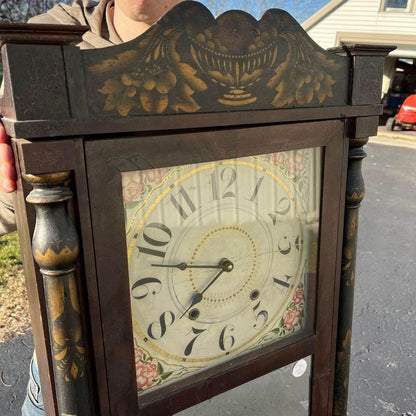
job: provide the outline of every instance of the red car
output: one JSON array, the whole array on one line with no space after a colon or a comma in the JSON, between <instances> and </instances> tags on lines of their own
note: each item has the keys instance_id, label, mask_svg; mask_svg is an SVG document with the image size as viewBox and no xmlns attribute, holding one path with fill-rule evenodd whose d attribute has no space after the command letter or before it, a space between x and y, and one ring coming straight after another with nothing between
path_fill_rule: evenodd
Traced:
<instances>
[{"instance_id":1,"label":"red car","mask_svg":"<svg viewBox=\"0 0 416 416\"><path fill-rule=\"evenodd\" d=\"M399 127L401 129L415 129L416 125L416 94L407 97L404 101L395 117L391 117L387 120L386 125L386 130L392 131L395 127Z\"/></svg>"}]
</instances>

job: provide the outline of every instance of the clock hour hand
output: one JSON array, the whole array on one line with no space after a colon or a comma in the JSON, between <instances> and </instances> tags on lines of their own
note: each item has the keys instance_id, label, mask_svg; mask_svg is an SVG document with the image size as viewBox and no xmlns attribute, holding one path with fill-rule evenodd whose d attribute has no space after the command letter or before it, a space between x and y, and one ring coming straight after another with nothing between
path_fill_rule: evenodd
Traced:
<instances>
[{"instance_id":1,"label":"clock hour hand","mask_svg":"<svg viewBox=\"0 0 416 416\"><path fill-rule=\"evenodd\" d=\"M158 267L172 268L176 268L180 270L184 270L190 268L212 269L222 269L222 265L189 265L184 262L182 262L175 265L171 264L151 264L151 266Z\"/></svg>"},{"instance_id":2,"label":"clock hour hand","mask_svg":"<svg viewBox=\"0 0 416 416\"><path fill-rule=\"evenodd\" d=\"M219 265L218 265L221 269L215 276L201 292L195 292L192 297L190 306L183 312L179 319L180 319L194 306L198 303L202 301L203 297L203 295L215 282L224 272L230 272L233 270L234 266L232 262L230 260L226 259L222 259L219 263Z\"/></svg>"},{"instance_id":3,"label":"clock hour hand","mask_svg":"<svg viewBox=\"0 0 416 416\"><path fill-rule=\"evenodd\" d=\"M179 318L180 319L194 306L198 303L202 301L203 297L203 293L201 292L195 292L192 297L191 302L191 303L189 306L182 314ZM222 274L224 272L222 271L218 274Z\"/></svg>"}]
</instances>

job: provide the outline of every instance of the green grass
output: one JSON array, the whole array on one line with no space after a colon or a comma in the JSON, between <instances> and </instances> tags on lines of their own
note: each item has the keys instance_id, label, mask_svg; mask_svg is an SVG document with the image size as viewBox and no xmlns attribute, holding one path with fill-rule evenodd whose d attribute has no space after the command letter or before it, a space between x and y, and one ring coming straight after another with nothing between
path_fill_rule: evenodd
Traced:
<instances>
[{"instance_id":1,"label":"green grass","mask_svg":"<svg viewBox=\"0 0 416 416\"><path fill-rule=\"evenodd\" d=\"M4 286L7 282L8 278L10 277L10 273L7 273L11 266L21 264L21 260L19 248L19 244L18 237L16 232L7 235L0 238L0 286Z\"/></svg>"}]
</instances>

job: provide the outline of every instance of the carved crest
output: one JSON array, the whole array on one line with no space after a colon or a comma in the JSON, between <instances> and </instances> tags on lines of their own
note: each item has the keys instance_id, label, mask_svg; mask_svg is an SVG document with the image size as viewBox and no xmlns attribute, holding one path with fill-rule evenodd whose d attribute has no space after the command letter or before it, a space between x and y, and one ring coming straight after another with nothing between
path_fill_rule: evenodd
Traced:
<instances>
[{"instance_id":1,"label":"carved crest","mask_svg":"<svg viewBox=\"0 0 416 416\"><path fill-rule=\"evenodd\" d=\"M101 51L88 51L85 56L91 63L88 68L87 83L97 97L97 111L124 116L143 113L154 114L185 112L229 111L238 109L296 107L346 104L338 101L334 92L338 90L343 101L347 85L347 66L344 58L324 51L313 42L291 16L282 10L274 9L267 11L259 22L242 11L229 11L215 19L204 5L193 1L181 3L164 16L159 22L140 37L126 44Z\"/></svg>"}]
</instances>

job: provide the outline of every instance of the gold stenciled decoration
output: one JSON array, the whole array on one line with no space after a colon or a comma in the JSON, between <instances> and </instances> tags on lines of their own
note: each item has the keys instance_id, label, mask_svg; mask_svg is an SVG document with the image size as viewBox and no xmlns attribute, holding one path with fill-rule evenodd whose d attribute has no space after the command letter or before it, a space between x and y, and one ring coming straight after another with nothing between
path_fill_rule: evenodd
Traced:
<instances>
[{"instance_id":1,"label":"gold stenciled decoration","mask_svg":"<svg viewBox=\"0 0 416 416\"><path fill-rule=\"evenodd\" d=\"M278 52L277 40L278 36L276 28L272 28L269 32L257 30L253 31L253 25L257 26L257 22L250 16L246 14L241 14L239 19L235 19L235 15L231 11L224 14L217 20L216 24L198 33L193 33L190 29L191 53L193 58L201 72L205 73L213 82L218 84L226 90L223 95L216 99L219 103L229 106L241 106L255 102L258 98L249 91L253 85L261 80L266 69L274 66L277 60ZM241 35L244 33L253 35L248 38Z\"/></svg>"},{"instance_id":2,"label":"gold stenciled decoration","mask_svg":"<svg viewBox=\"0 0 416 416\"><path fill-rule=\"evenodd\" d=\"M56 361L56 366L67 383L84 376L86 363L86 349L82 337L82 329L78 319L80 313L77 292L75 284L75 280L73 276L69 276L63 281L51 278L49 285L51 295L50 304L51 318L53 322L52 328L53 350L53 356ZM64 326L64 320L68 321L68 318L72 324L69 330Z\"/></svg>"},{"instance_id":3,"label":"gold stenciled decoration","mask_svg":"<svg viewBox=\"0 0 416 416\"><path fill-rule=\"evenodd\" d=\"M311 48L311 41L302 36L298 36L291 33L283 33L279 36L287 40L288 52L286 59L278 66L274 68L275 75L268 80L267 87L275 89L277 93L272 101L273 107L281 107L292 104L305 105L309 104L316 98L320 105L329 97L333 97L332 87L335 83L333 75L339 67L334 58L330 60L326 54Z\"/></svg>"},{"instance_id":4,"label":"gold stenciled decoration","mask_svg":"<svg viewBox=\"0 0 416 416\"><path fill-rule=\"evenodd\" d=\"M194 93L204 91L207 87L205 83L196 76L196 70L186 63L182 62L175 46L178 39L183 34L175 29L164 29L157 26L151 29L151 33L140 41L137 48L120 54L113 59L106 60L99 64L90 67L90 71L95 74L104 74L116 71L117 77L107 79L99 92L107 96L104 111L111 111L116 109L120 115L127 116L133 107L148 113L162 114L168 108L174 111L193 112L199 111L200 107L192 97Z\"/></svg>"},{"instance_id":5,"label":"gold stenciled decoration","mask_svg":"<svg viewBox=\"0 0 416 416\"><path fill-rule=\"evenodd\" d=\"M346 83L346 76L338 75L343 58L324 51L313 42L291 16L282 10L272 9L266 12L260 21L241 11L229 11L215 19L202 4L195 2L183 2L167 13L158 23L136 40L122 46L125 50L108 59L102 59L99 64L90 65L89 71L101 79L96 90L106 97L104 112L116 111L119 115L126 116L134 111L139 113L156 114L182 112L187 113L217 111L234 108L256 108L260 109L319 105L334 97L334 89L341 78Z\"/></svg>"},{"instance_id":6,"label":"gold stenciled decoration","mask_svg":"<svg viewBox=\"0 0 416 416\"><path fill-rule=\"evenodd\" d=\"M206 73L211 80L228 89L218 100L221 104L232 106L242 106L257 101L259 90L255 85L258 83L277 92L270 104L276 108L291 105L309 105L315 98L320 104L333 95L331 86L336 83L332 74L339 70L339 65L324 52L319 50L313 42L299 30L294 30L293 20L287 13L280 10L269 10L258 23L252 16L240 12L237 20L235 12L226 12L216 20L215 24L201 32L193 33L189 29L192 55L200 71Z\"/></svg>"}]
</instances>

